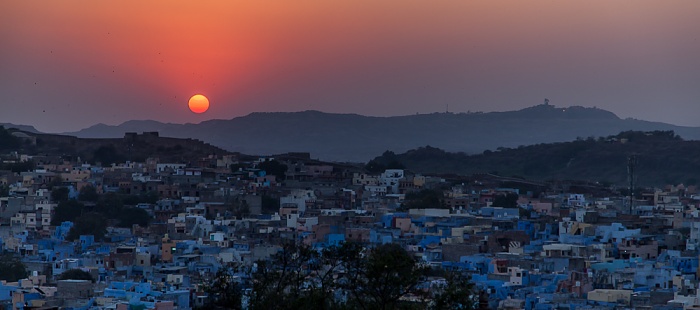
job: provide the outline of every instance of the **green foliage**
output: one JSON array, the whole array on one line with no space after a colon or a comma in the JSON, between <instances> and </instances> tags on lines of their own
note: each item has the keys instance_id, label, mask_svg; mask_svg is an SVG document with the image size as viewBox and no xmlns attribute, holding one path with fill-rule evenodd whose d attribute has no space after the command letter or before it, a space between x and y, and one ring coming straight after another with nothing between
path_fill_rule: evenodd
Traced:
<instances>
[{"instance_id":1,"label":"green foliage","mask_svg":"<svg viewBox=\"0 0 700 310\"><path fill-rule=\"evenodd\" d=\"M257 267L252 274L252 288L249 295L250 309L425 309L448 309L435 306L452 306L456 309L473 309L474 288L469 278L450 274L445 286L434 292L434 296L419 288L428 274L429 269L421 266L417 262L410 254L397 244L385 244L372 249L366 249L356 243L345 243L340 246L326 248L319 252L307 246L289 243L284 245L280 251L269 260L257 262ZM414 301L409 301L403 297L412 297Z\"/></svg>"},{"instance_id":2,"label":"green foliage","mask_svg":"<svg viewBox=\"0 0 700 310\"><path fill-rule=\"evenodd\" d=\"M424 189L418 192L413 192L406 194L405 199L403 205L403 209L414 209L437 208L446 208L444 201L444 195L442 190L436 189Z\"/></svg>"},{"instance_id":3,"label":"green foliage","mask_svg":"<svg viewBox=\"0 0 700 310\"><path fill-rule=\"evenodd\" d=\"M89 272L84 271L80 269L71 269L59 274L61 275L57 278L60 280L88 280L94 283L96 281L95 280Z\"/></svg>"},{"instance_id":4,"label":"green foliage","mask_svg":"<svg viewBox=\"0 0 700 310\"><path fill-rule=\"evenodd\" d=\"M51 200L56 203L60 203L65 202L69 200L69 196L70 190L66 187L57 187L52 190L51 195Z\"/></svg>"},{"instance_id":5,"label":"green foliage","mask_svg":"<svg viewBox=\"0 0 700 310\"><path fill-rule=\"evenodd\" d=\"M372 159L365 166L365 170L369 173L374 174L378 174L382 172L386 169L386 166L381 163L380 161Z\"/></svg>"},{"instance_id":6,"label":"green foliage","mask_svg":"<svg viewBox=\"0 0 700 310\"><path fill-rule=\"evenodd\" d=\"M365 169L368 173L375 174L381 173L388 169L404 169L406 168L399 160L397 155L393 152L389 151L385 151L382 156L375 159L371 160L365 165Z\"/></svg>"},{"instance_id":7,"label":"green foliage","mask_svg":"<svg viewBox=\"0 0 700 310\"><path fill-rule=\"evenodd\" d=\"M109 218L116 218L121 212L124 207L123 197L119 194L110 192L103 195L99 200L96 207L95 211L99 212Z\"/></svg>"},{"instance_id":8,"label":"green foliage","mask_svg":"<svg viewBox=\"0 0 700 310\"><path fill-rule=\"evenodd\" d=\"M241 170L242 169L246 168L247 166L243 164L238 163L236 164L231 164L230 166L231 172L237 172Z\"/></svg>"},{"instance_id":9,"label":"green foliage","mask_svg":"<svg viewBox=\"0 0 700 310\"><path fill-rule=\"evenodd\" d=\"M128 205L136 205L142 203L155 204L158 200L158 193L154 191L151 191L146 193L135 195L123 195L122 200L123 204Z\"/></svg>"},{"instance_id":10,"label":"green foliage","mask_svg":"<svg viewBox=\"0 0 700 310\"><path fill-rule=\"evenodd\" d=\"M209 298L207 303L202 309L242 309L242 297L243 295L240 283L234 280L234 276L233 276L235 269L230 267L226 267L218 270L213 280L205 284L204 290L208 295Z\"/></svg>"},{"instance_id":11,"label":"green foliage","mask_svg":"<svg viewBox=\"0 0 700 310\"><path fill-rule=\"evenodd\" d=\"M27 273L26 267L18 257L11 253L6 253L0 254L0 280L4 280L10 282L15 282L28 276L28 271Z\"/></svg>"},{"instance_id":12,"label":"green foliage","mask_svg":"<svg viewBox=\"0 0 700 310\"><path fill-rule=\"evenodd\" d=\"M0 170L8 170L17 173L23 172L30 171L34 170L35 166L34 162L32 161L23 161L25 162L4 163L0 162Z\"/></svg>"},{"instance_id":13,"label":"green foliage","mask_svg":"<svg viewBox=\"0 0 700 310\"><path fill-rule=\"evenodd\" d=\"M268 214L272 214L279 211L280 206L280 202L279 199L272 197L268 195L263 195L261 198L261 204L262 204L261 208L263 213Z\"/></svg>"},{"instance_id":14,"label":"green foliage","mask_svg":"<svg viewBox=\"0 0 700 310\"><path fill-rule=\"evenodd\" d=\"M257 268L252 275L253 283L250 299L250 309L324 309L323 303L319 305L313 292L305 290L304 284L307 277L311 275L314 261L318 259L319 253L307 246L288 243L283 245L282 250L273 256L271 261L257 261Z\"/></svg>"},{"instance_id":15,"label":"green foliage","mask_svg":"<svg viewBox=\"0 0 700 310\"><path fill-rule=\"evenodd\" d=\"M125 208L118 214L116 219L119 220L118 227L131 227L136 224L142 227L146 227L149 223L151 219L151 217L146 210L136 207L129 207Z\"/></svg>"},{"instance_id":16,"label":"green foliage","mask_svg":"<svg viewBox=\"0 0 700 310\"><path fill-rule=\"evenodd\" d=\"M53 178L50 182L46 184L48 189L52 191L57 188L62 186L62 181L59 174L59 176Z\"/></svg>"},{"instance_id":17,"label":"green foliage","mask_svg":"<svg viewBox=\"0 0 700 310\"><path fill-rule=\"evenodd\" d=\"M0 197L5 197L9 196L9 186L4 185L0 184Z\"/></svg>"},{"instance_id":18,"label":"green foliage","mask_svg":"<svg viewBox=\"0 0 700 310\"><path fill-rule=\"evenodd\" d=\"M352 297L350 303L354 308L371 309L405 309L416 308L416 304L401 302L401 297L412 295L421 297L422 293L417 287L427 270L417 264L413 257L397 244L385 244L372 249L366 259L359 259L357 263L351 264L350 274L345 288L350 292Z\"/></svg>"},{"instance_id":19,"label":"green foliage","mask_svg":"<svg viewBox=\"0 0 700 310\"><path fill-rule=\"evenodd\" d=\"M94 202L98 201L99 197L99 196L95 187L91 185L87 185L87 186L82 187L79 193L78 198L79 201L83 201Z\"/></svg>"},{"instance_id":20,"label":"green foliage","mask_svg":"<svg viewBox=\"0 0 700 310\"><path fill-rule=\"evenodd\" d=\"M95 212L89 212L75 219L73 227L71 228L66 237L67 240L72 241L79 239L80 235L94 235L96 240L103 240L106 233L107 220L102 214Z\"/></svg>"},{"instance_id":21,"label":"green foliage","mask_svg":"<svg viewBox=\"0 0 700 310\"><path fill-rule=\"evenodd\" d=\"M58 225L65 221L70 221L74 222L84 211L84 205L76 200L65 200L67 201L60 202L54 211L54 215L52 218L52 225Z\"/></svg>"},{"instance_id":22,"label":"green foliage","mask_svg":"<svg viewBox=\"0 0 700 310\"><path fill-rule=\"evenodd\" d=\"M430 309L461 309L465 310L470 309L476 309L479 304L479 297L478 292L473 283L470 276L466 273L455 271L445 273L445 285L436 291L433 298L433 302L430 306Z\"/></svg>"},{"instance_id":23,"label":"green foliage","mask_svg":"<svg viewBox=\"0 0 700 310\"><path fill-rule=\"evenodd\" d=\"M94 211L97 212L110 219L117 219L119 227L132 227L135 223L143 227L147 226L152 217L143 209L136 207L131 207L141 203L155 203L157 200L157 193L151 192L141 195L125 195L111 192L103 195L98 201Z\"/></svg>"},{"instance_id":24,"label":"green foliage","mask_svg":"<svg viewBox=\"0 0 700 310\"><path fill-rule=\"evenodd\" d=\"M517 202L519 197L518 194L514 193L510 192L512 193L499 194L495 196L492 206L494 207L507 208L515 208L519 207Z\"/></svg>"},{"instance_id":25,"label":"green foliage","mask_svg":"<svg viewBox=\"0 0 700 310\"><path fill-rule=\"evenodd\" d=\"M286 173L288 167L280 162L275 160L265 161L257 165L257 168L265 171L269 175L275 175L278 181L280 180L284 180Z\"/></svg>"},{"instance_id":26,"label":"green foliage","mask_svg":"<svg viewBox=\"0 0 700 310\"><path fill-rule=\"evenodd\" d=\"M646 186L656 186L670 183L677 184L696 177L694 171L700 171L700 157L691 155L700 153L700 141L684 141L671 131L636 132L630 131L618 135L595 139L581 139L576 141L525 146L516 148L501 148L497 151L486 151L481 154L468 155L463 153L452 153L431 147L424 147L408 151L402 154L387 153L370 161L382 164L395 160L403 164L412 171L419 173L431 173L468 175L492 172L505 176L520 176L532 180L604 180L616 185L625 185L627 181L627 158L631 155L638 155L637 180L638 184Z\"/></svg>"}]
</instances>

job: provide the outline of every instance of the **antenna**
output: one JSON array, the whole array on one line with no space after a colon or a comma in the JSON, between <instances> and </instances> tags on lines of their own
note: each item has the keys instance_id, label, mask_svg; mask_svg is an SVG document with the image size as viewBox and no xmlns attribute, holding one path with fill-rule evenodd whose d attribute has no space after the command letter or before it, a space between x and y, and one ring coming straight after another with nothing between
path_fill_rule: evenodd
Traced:
<instances>
[{"instance_id":1,"label":"antenna","mask_svg":"<svg viewBox=\"0 0 700 310\"><path fill-rule=\"evenodd\" d=\"M631 215L633 211L634 199L635 175L635 170L638 162L637 161L637 156L635 155L630 155L628 158L628 162L627 166L628 170L629 186L629 203L630 213Z\"/></svg>"}]
</instances>

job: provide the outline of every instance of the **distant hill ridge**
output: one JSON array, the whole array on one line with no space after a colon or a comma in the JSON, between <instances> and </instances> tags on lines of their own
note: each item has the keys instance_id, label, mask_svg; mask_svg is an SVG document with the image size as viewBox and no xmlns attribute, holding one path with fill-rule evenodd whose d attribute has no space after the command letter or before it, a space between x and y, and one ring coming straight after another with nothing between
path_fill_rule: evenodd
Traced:
<instances>
[{"instance_id":1,"label":"distant hill ridge","mask_svg":"<svg viewBox=\"0 0 700 310\"><path fill-rule=\"evenodd\" d=\"M18 132L13 129L6 130L0 128L0 151L16 151L36 155L46 155L67 156L75 158L79 157L83 161L94 163L99 162L107 166L113 163L122 163L127 161L138 162L143 162L150 157L155 157L164 162L194 162L211 155L224 155L232 153L196 139L184 138L161 137L158 132L128 133L119 138L81 138L65 135Z\"/></svg>"},{"instance_id":2,"label":"distant hill ridge","mask_svg":"<svg viewBox=\"0 0 700 310\"><path fill-rule=\"evenodd\" d=\"M473 155L449 152L430 146L425 146L399 154L387 152L371 161L372 166L402 165L406 168L416 172L428 174L452 174L467 175L485 173L543 181L550 180L578 180L624 185L628 182L627 165L629 157L633 155L637 157L636 183L642 186L654 186L683 183L687 185L700 184L700 177L697 173L700 169L700 141L684 141L672 131L638 132L627 131L614 136L596 139L590 138L567 142L534 145L515 148L503 148L493 151L489 150Z\"/></svg>"},{"instance_id":3,"label":"distant hill ridge","mask_svg":"<svg viewBox=\"0 0 700 310\"><path fill-rule=\"evenodd\" d=\"M594 137L614 135L622 131L633 130L641 131L672 130L686 140L700 139L700 127L684 127L661 123L630 119L621 119L611 112L602 109L573 106L565 108L547 104L543 104L516 111L480 113L439 113L384 117L363 116L356 114L335 114L316 111L290 112L259 112L228 120L210 120L195 124L174 124L151 121L129 121L117 126L97 125L69 134L85 138L121 138L125 132L145 132L158 131L163 136L198 139L230 151L264 155L291 152L310 152L314 158L326 160L364 162L385 151L402 152L422 146L431 145L448 151L478 153L488 149L545 143L570 141L579 137Z\"/></svg>"}]
</instances>

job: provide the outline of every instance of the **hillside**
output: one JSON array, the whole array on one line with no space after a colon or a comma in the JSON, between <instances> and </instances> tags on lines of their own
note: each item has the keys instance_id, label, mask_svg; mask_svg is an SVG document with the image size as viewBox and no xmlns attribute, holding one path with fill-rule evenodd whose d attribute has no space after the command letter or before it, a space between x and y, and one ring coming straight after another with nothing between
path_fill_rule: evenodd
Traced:
<instances>
[{"instance_id":1,"label":"hillside","mask_svg":"<svg viewBox=\"0 0 700 310\"><path fill-rule=\"evenodd\" d=\"M129 134L119 138L104 138L100 139L78 138L73 136L29 133L10 129L6 130L0 127L0 151L17 151L34 155L54 155L74 157L80 157L82 161L93 162L101 162L106 165L128 161L138 161L143 162L148 157L157 157L164 162L193 162L212 154L222 155L232 153L195 139L188 139L161 137L156 133Z\"/></svg>"},{"instance_id":2,"label":"hillside","mask_svg":"<svg viewBox=\"0 0 700 310\"><path fill-rule=\"evenodd\" d=\"M7 129L13 128L19 130L26 132L35 133L42 133L32 126L26 125L20 125L9 123L0 123L0 127L1 126Z\"/></svg>"},{"instance_id":3,"label":"hillside","mask_svg":"<svg viewBox=\"0 0 700 310\"><path fill-rule=\"evenodd\" d=\"M539 105L517 111L484 113L441 113L386 117L372 117L353 114L334 114L311 111L287 113L256 113L228 120L211 120L196 124L169 124L152 121L129 121L117 126L97 125L69 134L84 138L121 138L125 132L143 132L158 131L163 136L198 139L230 151L265 155L289 152L310 152L313 157L325 160L365 162L383 151L403 152L422 146L429 145L453 152L480 153L484 150L533 144L571 141L579 137L595 137L612 135L629 130L647 131L662 130L672 130L687 140L700 139L700 128L675 126L667 124L628 119L621 119L611 112L595 108L573 107L562 108L551 105Z\"/></svg>"},{"instance_id":4,"label":"hillside","mask_svg":"<svg viewBox=\"0 0 700 310\"><path fill-rule=\"evenodd\" d=\"M477 155L468 155L464 153L453 153L429 146L419 148L400 154L387 152L373 160L384 165L397 161L410 170L421 173L453 173L467 175L478 173L491 173L506 176L515 176L537 180L563 179L580 180L623 185L627 182L627 164L629 155L637 155L637 185L644 186L685 183L686 185L698 183L700 167L700 141L684 141L673 132L658 131L656 132L625 132L605 138L593 139L584 139L561 143L543 144L514 148L501 148L495 151L486 151Z\"/></svg>"}]
</instances>

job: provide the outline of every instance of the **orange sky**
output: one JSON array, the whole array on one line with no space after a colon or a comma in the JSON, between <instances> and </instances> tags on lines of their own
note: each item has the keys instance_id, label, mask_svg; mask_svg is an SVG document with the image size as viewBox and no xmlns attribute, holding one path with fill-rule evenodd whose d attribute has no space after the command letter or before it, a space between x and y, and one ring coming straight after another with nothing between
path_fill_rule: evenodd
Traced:
<instances>
[{"instance_id":1,"label":"orange sky","mask_svg":"<svg viewBox=\"0 0 700 310\"><path fill-rule=\"evenodd\" d=\"M72 131L97 123L117 124L130 119L152 119L168 122L197 122L212 118L232 118L256 111L294 111L310 109L371 115L398 115L444 111L446 105L456 112L518 109L540 103L546 96L556 105L599 106L620 115L700 126L700 101L699 23L700 1L388 1L337 0L326 1L7 1L0 3L4 17L0 22L0 40L3 44L0 60L0 122L25 123L47 131ZM187 99L196 92L209 96L212 105L208 112L197 116L187 110Z\"/></svg>"}]
</instances>

